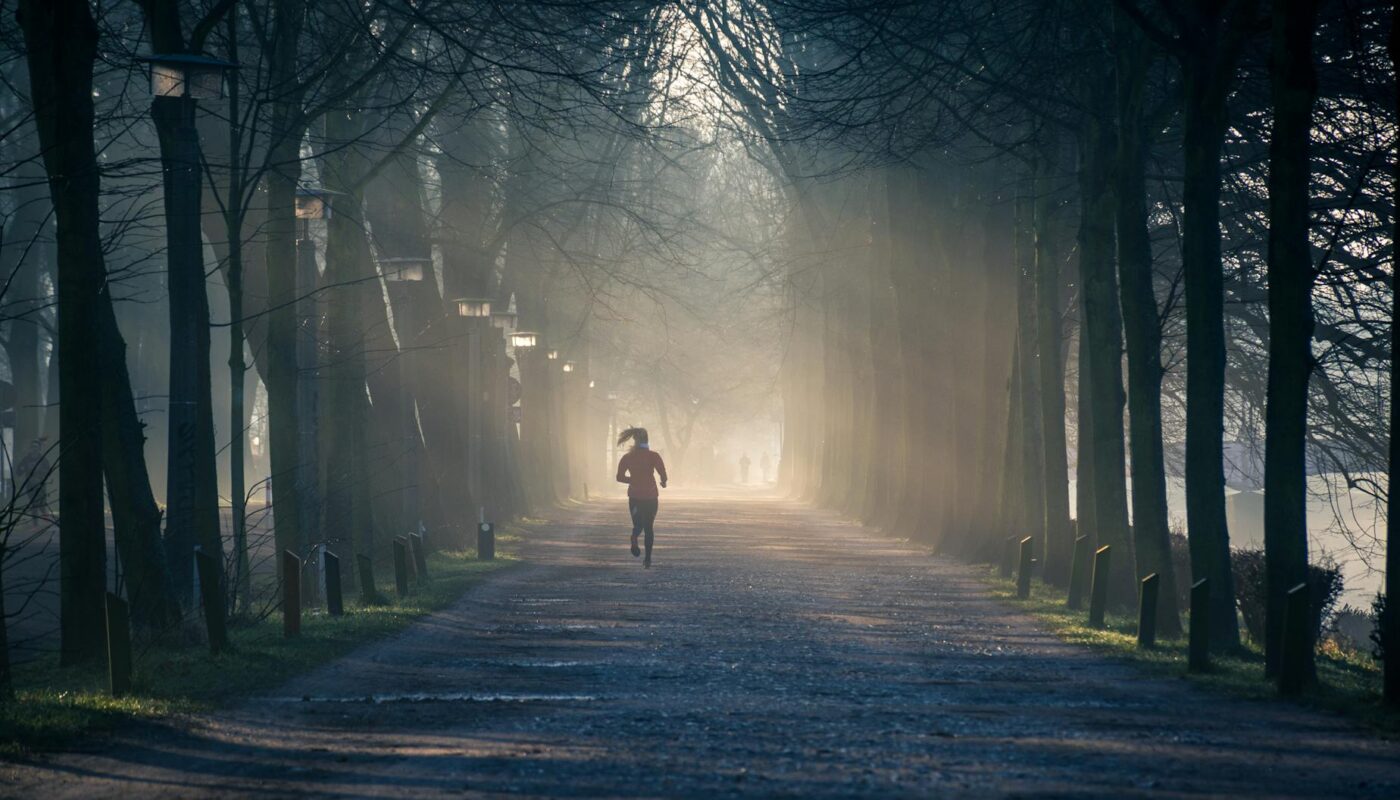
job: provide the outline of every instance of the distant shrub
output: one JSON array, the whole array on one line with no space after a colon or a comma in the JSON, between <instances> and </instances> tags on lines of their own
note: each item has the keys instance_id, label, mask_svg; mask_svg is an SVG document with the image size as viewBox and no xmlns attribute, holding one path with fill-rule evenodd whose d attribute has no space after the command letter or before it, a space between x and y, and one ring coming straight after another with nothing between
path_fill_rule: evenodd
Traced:
<instances>
[{"instance_id":1,"label":"distant shrub","mask_svg":"<svg viewBox=\"0 0 1400 800\"><path fill-rule=\"evenodd\" d=\"M1250 639L1262 645L1265 638L1265 615L1266 601L1265 557L1263 549L1236 549L1232 553L1232 568L1238 605ZM1320 640L1324 621L1330 618L1343 589L1343 581L1339 567L1332 563L1308 564L1308 582L1311 604L1313 641Z\"/></svg>"},{"instance_id":2,"label":"distant shrub","mask_svg":"<svg viewBox=\"0 0 1400 800\"><path fill-rule=\"evenodd\" d=\"M1391 649L1386 645L1396 645L1386 641L1385 632L1389 629L1387 614L1396 612L1388 607L1386 595L1378 593L1372 604L1372 613L1376 624L1369 635L1373 645L1373 655L1379 661L1384 661L1386 652Z\"/></svg>"},{"instance_id":3,"label":"distant shrub","mask_svg":"<svg viewBox=\"0 0 1400 800\"><path fill-rule=\"evenodd\" d=\"M1368 650L1367 646L1376 636L1376 618L1372 612L1349 605L1342 605L1326 624L1326 635L1336 643L1339 649L1353 653L1362 653Z\"/></svg>"},{"instance_id":4,"label":"distant shrub","mask_svg":"<svg viewBox=\"0 0 1400 800\"><path fill-rule=\"evenodd\" d=\"M1178 607L1184 610L1189 608L1190 602L1190 588L1193 582L1188 539L1179 522L1174 524L1169 533L1170 548L1175 578Z\"/></svg>"}]
</instances>

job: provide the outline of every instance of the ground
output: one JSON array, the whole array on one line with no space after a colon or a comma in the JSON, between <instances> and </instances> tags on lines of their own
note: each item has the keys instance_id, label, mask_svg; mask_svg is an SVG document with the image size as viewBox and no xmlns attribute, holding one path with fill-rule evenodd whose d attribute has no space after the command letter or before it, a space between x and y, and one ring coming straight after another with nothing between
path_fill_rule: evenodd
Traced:
<instances>
[{"instance_id":1,"label":"ground","mask_svg":"<svg viewBox=\"0 0 1400 800\"><path fill-rule=\"evenodd\" d=\"M1135 795L1400 796L1400 743L1382 741L1347 722L1284 704L1236 700L1178 680L1157 678L1058 640L990 595L976 572L822 512L755 494L732 499L670 494L662 499L655 567L647 571L628 554L625 505L615 499L578 507L536 531L523 548L533 565L497 576L395 638L378 643L226 712L125 730L93 749L0 768L0 790L10 797L156 796L650 796Z\"/></svg>"}]
</instances>

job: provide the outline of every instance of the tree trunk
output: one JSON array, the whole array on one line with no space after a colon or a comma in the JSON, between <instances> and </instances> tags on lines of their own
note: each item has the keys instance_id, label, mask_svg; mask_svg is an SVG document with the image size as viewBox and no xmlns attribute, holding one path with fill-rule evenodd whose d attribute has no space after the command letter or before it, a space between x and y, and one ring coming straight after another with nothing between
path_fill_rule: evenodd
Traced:
<instances>
[{"instance_id":1,"label":"tree trunk","mask_svg":"<svg viewBox=\"0 0 1400 800\"><path fill-rule=\"evenodd\" d=\"M1307 489L1306 441L1309 379L1314 361L1311 349L1313 327L1312 290L1314 275L1309 238L1309 138L1317 85L1312 49L1319 0L1284 0L1273 7L1270 70L1273 106L1273 122L1269 160L1269 228L1268 257L1269 357L1266 415L1264 498L1266 597L1265 674L1276 675L1281 665L1287 593L1291 587L1307 581L1308 554L1306 509ZM1314 679L1313 648L1308 647L1305 672Z\"/></svg>"},{"instance_id":2,"label":"tree trunk","mask_svg":"<svg viewBox=\"0 0 1400 800\"><path fill-rule=\"evenodd\" d=\"M1397 482L1394 476L1400 473L1400 422L1400 338L1400 294L1392 286L1390 358L1390 397L1388 458L1389 476L1386 503L1385 612L1380 621L1382 641L1386 648L1383 666L1383 693L1386 704L1400 708L1400 603L1396 602L1400 595L1400 503L1394 490ZM1392 156L1392 242L1400 242L1400 146ZM1400 0L1392 4L1392 25L1388 46L1393 75L1400 76L1400 22ZM1392 275L1400 275L1400 248L1392 247ZM1394 97L1396 115L1400 117L1400 80L1396 81Z\"/></svg>"},{"instance_id":3,"label":"tree trunk","mask_svg":"<svg viewBox=\"0 0 1400 800\"><path fill-rule=\"evenodd\" d=\"M1183 118L1184 152L1183 223L1182 252L1187 335L1186 438L1186 507L1193 580L1208 579L1211 588L1210 629L1212 649L1230 649L1240 645L1225 507L1223 455L1225 352L1220 224L1221 149L1226 128L1226 93L1220 83L1230 78L1216 62L1213 43L1182 61L1185 104Z\"/></svg>"},{"instance_id":4,"label":"tree trunk","mask_svg":"<svg viewBox=\"0 0 1400 800\"><path fill-rule=\"evenodd\" d=\"M1065 384L1063 363L1061 285L1057 242L1057 203L1054 193L1054 182L1059 144L1053 134L1042 131L1035 166L1034 209L1036 318L1039 356L1038 361L1042 426L1042 445L1046 544L1045 549L1044 581L1062 586L1068 583L1073 544L1069 511L1068 466L1065 424Z\"/></svg>"},{"instance_id":5,"label":"tree trunk","mask_svg":"<svg viewBox=\"0 0 1400 800\"><path fill-rule=\"evenodd\" d=\"M1151 57L1144 37L1117 11L1114 21L1117 58L1118 149L1115 175L1116 224L1122 318L1126 343L1132 484L1132 514L1137 578L1156 573L1166 590L1158 596L1157 632L1168 637L1180 636L1181 628L1170 540L1161 411L1161 338L1158 308L1154 288L1152 251L1147 224L1145 166L1149 139L1143 123L1143 93Z\"/></svg>"},{"instance_id":6,"label":"tree trunk","mask_svg":"<svg viewBox=\"0 0 1400 800\"><path fill-rule=\"evenodd\" d=\"M100 310L99 297L105 278L99 211L100 175L94 149L92 75L99 33L86 0L21 0L17 13L25 38L34 112L55 212L58 265L57 289L60 381L65 399L60 408L59 478L60 548L60 660L64 665L97 658L102 654L106 559L101 450L101 365L98 330L92 323Z\"/></svg>"},{"instance_id":7,"label":"tree trunk","mask_svg":"<svg viewBox=\"0 0 1400 800\"><path fill-rule=\"evenodd\" d=\"M170 321L169 377L166 542L172 579L179 597L190 598L193 584L193 546L222 558L211 385L209 312L200 224L201 178L201 155L195 123L195 99L157 96L152 103L152 115L159 138L162 164L167 246L167 280Z\"/></svg>"},{"instance_id":8,"label":"tree trunk","mask_svg":"<svg viewBox=\"0 0 1400 800\"><path fill-rule=\"evenodd\" d=\"M1112 162L1117 142L1108 118L1113 76L1094 78L1086 88L1089 110L1080 139L1080 173L1081 215L1079 235L1082 307L1084 311L1081 332L1091 378L1088 408L1093 430L1087 444L1081 441L1081 452L1092 450L1093 480L1090 498L1094 508L1093 533L1098 546L1111 545L1117 555L1110 585L1110 601L1118 605L1130 602L1132 588L1128 526L1123 429L1122 333L1114 259Z\"/></svg>"}]
</instances>

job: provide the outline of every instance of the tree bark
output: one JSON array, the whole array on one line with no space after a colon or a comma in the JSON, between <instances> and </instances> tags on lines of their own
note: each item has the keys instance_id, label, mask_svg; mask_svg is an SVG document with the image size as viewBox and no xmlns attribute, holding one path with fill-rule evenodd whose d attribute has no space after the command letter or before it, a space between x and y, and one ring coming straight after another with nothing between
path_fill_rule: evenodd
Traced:
<instances>
[{"instance_id":1,"label":"tree bark","mask_svg":"<svg viewBox=\"0 0 1400 800\"><path fill-rule=\"evenodd\" d=\"M92 321L98 318L99 297L105 278L99 211L100 179L93 141L92 73L99 33L86 0L21 0L17 13L25 38L34 112L56 217L59 378L65 400L60 407L59 478L60 548L60 663L69 664L100 657L102 652L106 557L101 452L101 363L98 332Z\"/></svg>"},{"instance_id":2,"label":"tree bark","mask_svg":"<svg viewBox=\"0 0 1400 800\"><path fill-rule=\"evenodd\" d=\"M1057 202L1053 188L1059 144L1053 133L1042 130L1035 164L1034 219L1036 316L1039 356L1038 363L1041 401L1045 550L1044 581L1062 586L1068 583L1073 544L1069 510L1068 463L1065 424L1066 408L1062 337L1062 309L1057 232Z\"/></svg>"},{"instance_id":3,"label":"tree bark","mask_svg":"<svg viewBox=\"0 0 1400 800\"><path fill-rule=\"evenodd\" d=\"M1273 124L1269 155L1269 228L1268 251L1269 359L1266 416L1264 499L1266 596L1265 674L1276 675L1281 664L1288 589L1307 580L1308 554L1306 506L1307 492L1306 442L1309 380L1314 362L1311 347L1313 329L1312 290L1314 275L1309 238L1309 140L1317 83L1312 50L1319 0L1282 0L1273 7L1270 70L1273 110ZM1315 679L1312 647L1308 647L1305 672Z\"/></svg>"},{"instance_id":4,"label":"tree bark","mask_svg":"<svg viewBox=\"0 0 1400 800\"><path fill-rule=\"evenodd\" d=\"M1182 260L1187 333L1186 440L1186 507L1193 580L1210 580L1210 629L1212 649L1232 649L1240 644L1224 497L1225 483L1223 461L1224 396L1226 356L1223 310L1224 293L1220 233L1221 150L1227 125L1226 100L1234 66L1233 61L1220 64L1216 28L1211 28L1182 61L1185 103L1183 111L1184 162Z\"/></svg>"},{"instance_id":5,"label":"tree bark","mask_svg":"<svg viewBox=\"0 0 1400 800\"><path fill-rule=\"evenodd\" d=\"M1386 600L1385 612L1380 620L1382 641L1386 647L1383 665L1383 695L1386 703L1392 707L1400 707L1400 601L1400 525L1400 501L1395 490L1397 483L1395 476L1400 473L1400 420L1400 346L1400 294L1392 285L1390 351L1388 472L1385 574L1384 596ZM1392 242L1400 242L1400 145L1392 155ZM1394 76L1400 77L1400 0L1392 3L1392 25L1387 46ZM1400 275L1400 248L1392 247L1392 276ZM1396 81L1393 94L1394 110L1400 118L1400 80Z\"/></svg>"},{"instance_id":6,"label":"tree bark","mask_svg":"<svg viewBox=\"0 0 1400 800\"><path fill-rule=\"evenodd\" d=\"M1132 552L1128 532L1123 429L1122 331L1114 264L1112 160L1117 141L1108 118L1113 78L1093 77L1085 88L1089 110L1080 135L1080 174L1081 214L1079 234L1082 307L1084 311L1081 332L1091 378L1088 408L1093 427L1087 448L1093 456L1093 533L1098 546L1112 545L1116 554L1110 588L1111 603L1124 604L1130 601L1132 586L1128 554Z\"/></svg>"},{"instance_id":7,"label":"tree bark","mask_svg":"<svg viewBox=\"0 0 1400 800\"><path fill-rule=\"evenodd\" d=\"M1117 60L1118 149L1115 169L1116 229L1122 317L1126 344L1132 485L1132 513L1137 578L1155 573L1169 590L1159 593L1157 629L1162 636L1175 637L1182 633L1176 587L1170 540L1161 411L1161 338L1158 307L1154 289L1153 260L1147 222L1145 167L1149 140L1143 120L1143 95L1151 56L1144 37L1118 11L1114 20Z\"/></svg>"}]
</instances>

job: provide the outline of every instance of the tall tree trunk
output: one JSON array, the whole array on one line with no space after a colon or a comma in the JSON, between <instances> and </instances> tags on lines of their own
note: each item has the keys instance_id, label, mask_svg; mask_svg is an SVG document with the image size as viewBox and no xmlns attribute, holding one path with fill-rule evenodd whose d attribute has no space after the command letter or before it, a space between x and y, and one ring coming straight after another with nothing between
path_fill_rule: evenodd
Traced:
<instances>
[{"instance_id":1,"label":"tall tree trunk","mask_svg":"<svg viewBox=\"0 0 1400 800\"><path fill-rule=\"evenodd\" d=\"M100 311L99 297L105 278L99 211L100 179L93 141L92 73L99 33L86 0L21 0L17 14L25 39L34 113L56 218L58 275L57 286L60 382L65 400L59 409L61 440L59 444L60 602L61 663L70 664L100 656L105 638L101 622L105 599L106 559L101 450L101 361L98 330L92 323Z\"/></svg>"},{"instance_id":2,"label":"tall tree trunk","mask_svg":"<svg viewBox=\"0 0 1400 800\"><path fill-rule=\"evenodd\" d=\"M306 11L305 0L280 0L276 3L272 47L269 57L270 84L277 89L270 122L269 167L265 177L267 216L264 229L268 299L265 383L267 391L275 551L302 552L311 532L301 531L301 503L298 483L301 471L301 441L298 405L297 316L297 266L295 196L301 173L300 149L305 128L300 87L296 70L300 35ZM276 560L280 577L282 559Z\"/></svg>"},{"instance_id":3,"label":"tall tree trunk","mask_svg":"<svg viewBox=\"0 0 1400 800\"><path fill-rule=\"evenodd\" d=\"M1014 532L1017 536L1034 536L1034 545L1041 552L1045 552L1045 482L1043 471L1045 465L1040 384L1038 317L1034 266L1035 260L1032 199L1022 195L1016 199L1016 245L1018 362L1014 367L1018 372L1021 395L1020 401L1023 456L1022 497L1025 519L1024 526Z\"/></svg>"},{"instance_id":4,"label":"tall tree trunk","mask_svg":"<svg viewBox=\"0 0 1400 800\"><path fill-rule=\"evenodd\" d=\"M1317 84L1312 50L1319 0L1282 0L1273 7L1270 70L1273 107L1273 122L1269 160L1269 225L1268 258L1269 356L1266 416L1264 498L1266 597L1265 674L1275 675L1280 669L1288 589L1307 580L1308 554L1306 509L1307 487L1306 441L1309 379L1314 361L1311 349L1313 327L1312 290L1314 275L1309 238L1309 140ZM1313 647L1306 648L1306 673L1314 676Z\"/></svg>"},{"instance_id":5,"label":"tall tree trunk","mask_svg":"<svg viewBox=\"0 0 1400 800\"><path fill-rule=\"evenodd\" d=\"M1193 580L1209 579L1211 617L1209 627L1213 649L1237 648L1239 636L1224 497L1223 438L1226 352L1223 313L1224 294L1220 233L1221 150L1226 129L1226 90L1221 84L1229 81L1233 65L1217 64L1215 41L1201 44L1202 51L1183 59L1184 97L1183 131L1184 165L1182 252L1187 335L1186 438L1186 507Z\"/></svg>"},{"instance_id":6,"label":"tall tree trunk","mask_svg":"<svg viewBox=\"0 0 1400 800\"><path fill-rule=\"evenodd\" d=\"M1386 704L1395 708L1400 705L1400 503L1394 491L1400 471L1400 425L1400 292L1390 288L1390 407L1389 482L1386 489L1386 561L1385 612L1380 619L1380 639L1385 646L1385 660L1382 684ZM1400 241L1400 145L1391 155L1390 196L1392 208L1390 242ZM1390 74L1400 79L1400 1L1390 4L1390 41L1386 44L1390 54ZM1400 275L1400 248L1391 247L1390 252L1390 276ZM1400 80L1396 80L1391 96L1396 115L1400 117Z\"/></svg>"},{"instance_id":7,"label":"tall tree trunk","mask_svg":"<svg viewBox=\"0 0 1400 800\"><path fill-rule=\"evenodd\" d=\"M1126 343L1132 484L1132 514L1137 578L1156 573L1167 590L1159 595L1157 625L1160 634L1174 638L1181 633L1174 567L1171 552L1161 414L1161 338L1158 308L1154 289L1151 245L1147 224L1145 167L1149 140L1143 120L1143 96L1151 53L1142 34L1117 10L1114 19L1117 76L1118 148L1115 176L1116 226L1121 308Z\"/></svg>"},{"instance_id":8,"label":"tall tree trunk","mask_svg":"<svg viewBox=\"0 0 1400 800\"><path fill-rule=\"evenodd\" d=\"M156 97L151 109L161 148L167 242L167 280L170 321L168 433L166 543L172 578L179 596L189 599L193 584L193 546L222 558L211 386L209 313L200 222L201 178L201 155L195 123L196 101L190 98Z\"/></svg>"},{"instance_id":9,"label":"tall tree trunk","mask_svg":"<svg viewBox=\"0 0 1400 800\"><path fill-rule=\"evenodd\" d=\"M1084 311L1081 332L1091 378L1088 409L1092 422L1092 436L1080 448L1093 451L1093 481L1090 499L1094 506L1093 533L1098 546L1112 545L1116 554L1109 595L1116 603L1128 603L1131 593L1128 523L1123 434L1122 335L1114 255L1112 162L1117 143L1109 118L1113 77L1092 77L1086 87L1089 110L1080 139L1080 174L1081 216L1079 233L1082 307Z\"/></svg>"},{"instance_id":10,"label":"tall tree trunk","mask_svg":"<svg viewBox=\"0 0 1400 800\"><path fill-rule=\"evenodd\" d=\"M1035 165L1034 208L1036 321L1039 357L1038 362L1041 403L1045 550L1044 580L1055 585L1067 585L1073 546L1069 509L1068 464L1065 426L1065 384L1063 363L1061 282L1057 242L1058 228L1058 205L1054 190L1059 143L1054 133L1041 129Z\"/></svg>"},{"instance_id":11,"label":"tall tree trunk","mask_svg":"<svg viewBox=\"0 0 1400 800\"><path fill-rule=\"evenodd\" d=\"M1398 483L1395 476L1400 475L1400 424L1400 304L1400 294L1392 286L1390 358L1390 395L1388 461L1388 485L1386 503L1385 612L1380 621L1382 641L1386 648L1383 666L1383 693L1386 704L1400 708L1400 601L1400 547L1400 501L1394 488ZM1388 46L1393 75L1397 77L1393 97L1395 115L1400 119L1400 0L1392 3L1391 28ZM1392 242L1400 242L1400 145L1392 155ZM1400 275L1400 248L1392 247L1392 276Z\"/></svg>"}]
</instances>

